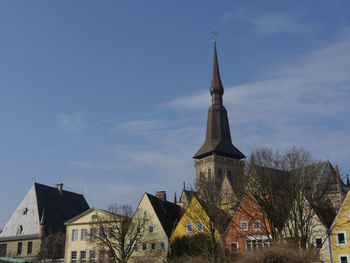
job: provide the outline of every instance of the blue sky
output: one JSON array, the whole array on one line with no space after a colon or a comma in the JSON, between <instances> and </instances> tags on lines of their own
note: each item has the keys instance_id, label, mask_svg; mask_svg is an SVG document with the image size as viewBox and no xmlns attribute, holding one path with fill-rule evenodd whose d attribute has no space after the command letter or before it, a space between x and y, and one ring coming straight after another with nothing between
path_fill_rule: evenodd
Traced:
<instances>
[{"instance_id":1,"label":"blue sky","mask_svg":"<svg viewBox=\"0 0 350 263\"><path fill-rule=\"evenodd\" d=\"M350 172L350 73L350 1L300 1L110 1L19 1L0 1L0 172L1 176L0 207L0 229L34 182L50 185L63 182L66 190L83 193L91 206L104 208L113 203L130 203L135 207L145 191L152 193L158 190L166 190L171 201L175 192L180 194L183 180L188 185L194 181L193 155L204 141L207 110L211 102L209 93L213 54L213 44L210 32L214 27L218 33L218 53L222 80L225 89L224 104L228 111L233 142L246 156L255 148L268 147L282 151L294 146L303 147L319 160L328 160L338 165L343 174Z\"/></svg>"}]
</instances>

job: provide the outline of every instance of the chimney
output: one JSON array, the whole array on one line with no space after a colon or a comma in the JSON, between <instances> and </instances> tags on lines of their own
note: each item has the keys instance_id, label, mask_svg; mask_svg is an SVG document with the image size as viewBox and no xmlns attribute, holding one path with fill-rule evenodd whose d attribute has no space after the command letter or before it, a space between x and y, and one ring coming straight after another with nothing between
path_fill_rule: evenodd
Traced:
<instances>
[{"instance_id":1,"label":"chimney","mask_svg":"<svg viewBox=\"0 0 350 263\"><path fill-rule=\"evenodd\" d=\"M56 187L59 192L61 196L63 189L63 183L59 183L61 184L56 184L55 187L55 189Z\"/></svg>"},{"instance_id":2,"label":"chimney","mask_svg":"<svg viewBox=\"0 0 350 263\"><path fill-rule=\"evenodd\" d=\"M166 191L160 191L156 192L156 197L162 201L166 201Z\"/></svg>"}]
</instances>

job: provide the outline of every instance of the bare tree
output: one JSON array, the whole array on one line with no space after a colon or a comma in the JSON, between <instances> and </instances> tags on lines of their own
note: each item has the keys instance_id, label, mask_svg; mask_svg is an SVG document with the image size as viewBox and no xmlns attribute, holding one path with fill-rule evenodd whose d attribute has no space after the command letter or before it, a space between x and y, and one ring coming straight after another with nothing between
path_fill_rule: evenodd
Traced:
<instances>
[{"instance_id":1,"label":"bare tree","mask_svg":"<svg viewBox=\"0 0 350 263\"><path fill-rule=\"evenodd\" d=\"M302 149L293 148L282 155L270 149L263 149L253 152L249 161L250 170L249 177L248 188L253 194L259 204L265 212L272 225L281 231L282 227L287 228L288 235L299 243L300 247L305 248L310 241L315 213L327 210L330 206L330 202L328 199L327 192L330 188L330 178L320 174L317 163L308 152ZM277 238L278 233L272 233L273 239ZM320 181L320 175L325 177ZM305 202L306 198L309 201Z\"/></svg>"},{"instance_id":2,"label":"bare tree","mask_svg":"<svg viewBox=\"0 0 350 263\"><path fill-rule=\"evenodd\" d=\"M101 254L107 254L110 262L126 263L135 250L138 243L144 242L145 238L145 233L146 217L133 217L133 211L130 205L124 205L120 206L115 204L109 207L104 216L98 217L94 223L90 235L90 239L93 244L97 246Z\"/></svg>"}]
</instances>

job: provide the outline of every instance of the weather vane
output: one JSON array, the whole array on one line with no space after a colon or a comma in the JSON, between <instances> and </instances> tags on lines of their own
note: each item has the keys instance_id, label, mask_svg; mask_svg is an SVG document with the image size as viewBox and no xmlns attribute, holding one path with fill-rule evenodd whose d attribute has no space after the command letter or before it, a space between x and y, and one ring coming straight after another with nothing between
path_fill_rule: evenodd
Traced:
<instances>
[{"instance_id":1,"label":"weather vane","mask_svg":"<svg viewBox=\"0 0 350 263\"><path fill-rule=\"evenodd\" d=\"M218 33L214 30L210 32L213 34L214 43L216 43L216 37Z\"/></svg>"}]
</instances>

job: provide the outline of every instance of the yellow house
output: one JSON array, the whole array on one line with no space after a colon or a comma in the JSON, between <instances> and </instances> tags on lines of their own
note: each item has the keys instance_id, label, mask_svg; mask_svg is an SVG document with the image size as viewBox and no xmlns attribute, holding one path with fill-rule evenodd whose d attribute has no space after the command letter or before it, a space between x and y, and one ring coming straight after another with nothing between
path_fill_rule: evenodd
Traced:
<instances>
[{"instance_id":1,"label":"yellow house","mask_svg":"<svg viewBox=\"0 0 350 263\"><path fill-rule=\"evenodd\" d=\"M331 227L332 252L333 256L333 263L350 263L350 196L348 192L344 200Z\"/></svg>"},{"instance_id":2,"label":"yellow house","mask_svg":"<svg viewBox=\"0 0 350 263\"><path fill-rule=\"evenodd\" d=\"M220 243L221 237L219 231L217 230L215 216L208 216L208 209L206 209L206 204L202 201L194 196L188 206L180 220L171 236L170 241L173 242L177 238L204 233L205 234L211 235L213 234L216 240ZM219 218L224 211L218 208L217 207L218 216ZM229 221L224 219L226 226Z\"/></svg>"},{"instance_id":3,"label":"yellow house","mask_svg":"<svg viewBox=\"0 0 350 263\"><path fill-rule=\"evenodd\" d=\"M64 262L68 263L81 262L81 263L88 262L93 262L98 260L98 262L104 262L107 258L105 251L99 247L94 241L101 232L99 228L100 222L103 222L107 220L111 220L111 213L107 211L102 210L95 208L90 208L90 209L69 220L65 223L66 227L66 235L65 258Z\"/></svg>"},{"instance_id":4,"label":"yellow house","mask_svg":"<svg viewBox=\"0 0 350 263\"><path fill-rule=\"evenodd\" d=\"M140 258L144 263L146 259L150 262L166 262L169 251L170 253L169 239L177 223L180 219L182 212L182 208L179 206L166 200L166 193L163 191L158 191L155 196L148 193L144 193L133 218L133 221L139 222L143 222L140 230L143 234L142 241L134 246L134 251L130 258L129 262L137 262Z\"/></svg>"}]
</instances>

